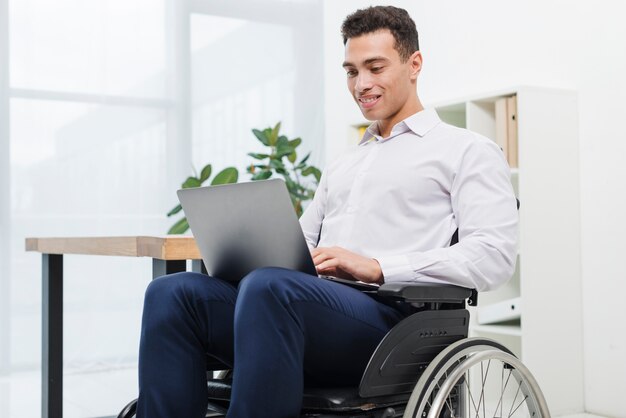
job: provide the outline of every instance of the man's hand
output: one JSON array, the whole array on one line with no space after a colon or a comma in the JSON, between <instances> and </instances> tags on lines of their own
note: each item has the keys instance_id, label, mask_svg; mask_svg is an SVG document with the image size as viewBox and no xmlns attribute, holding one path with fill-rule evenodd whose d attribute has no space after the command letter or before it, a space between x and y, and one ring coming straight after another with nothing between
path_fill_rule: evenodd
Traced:
<instances>
[{"instance_id":1,"label":"man's hand","mask_svg":"<svg viewBox=\"0 0 626 418\"><path fill-rule=\"evenodd\" d=\"M370 258L364 257L340 247L318 247L311 251L312 258L318 273L324 275L333 276L346 279L357 280L369 283L383 284L383 276L381 268L377 260Z\"/></svg>"}]
</instances>

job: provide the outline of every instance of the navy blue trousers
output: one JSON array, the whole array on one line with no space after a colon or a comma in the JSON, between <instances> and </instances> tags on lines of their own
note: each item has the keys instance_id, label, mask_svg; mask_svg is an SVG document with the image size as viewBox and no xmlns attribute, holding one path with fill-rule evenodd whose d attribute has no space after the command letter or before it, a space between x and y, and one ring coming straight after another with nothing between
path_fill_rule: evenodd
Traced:
<instances>
[{"instance_id":1,"label":"navy blue trousers","mask_svg":"<svg viewBox=\"0 0 626 418\"><path fill-rule=\"evenodd\" d=\"M302 273L280 268L264 268L252 272L241 281L238 287L228 282L196 273L179 273L155 279L146 290L140 342L138 418L203 418L207 405L206 372L206 352L233 367L234 374L229 418L283 418L299 416L304 385L357 385L372 353L385 334L404 317L402 313L353 288Z\"/></svg>"}]
</instances>

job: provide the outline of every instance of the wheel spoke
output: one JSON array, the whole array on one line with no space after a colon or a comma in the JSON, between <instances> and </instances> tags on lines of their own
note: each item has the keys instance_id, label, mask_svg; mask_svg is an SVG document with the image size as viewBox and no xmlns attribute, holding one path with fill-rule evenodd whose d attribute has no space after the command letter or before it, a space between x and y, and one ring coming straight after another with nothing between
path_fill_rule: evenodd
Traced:
<instances>
[{"instance_id":1,"label":"wheel spoke","mask_svg":"<svg viewBox=\"0 0 626 418\"><path fill-rule=\"evenodd\" d=\"M503 385L504 375L504 367L502 367L501 376L501 394L499 402L500 406L500 418L502 418L502 410L503 406L502 401L504 395L504 391L506 387L506 385ZM497 413L497 405L496 407L496 411L495 409L494 414ZM507 384L508 382L508 377L507 379ZM510 378L510 373L509 376Z\"/></svg>"},{"instance_id":2,"label":"wheel spoke","mask_svg":"<svg viewBox=\"0 0 626 418\"><path fill-rule=\"evenodd\" d=\"M452 417L454 412L454 411L452 407L452 401L450 395L448 395L448 397L445 402L445 404L448 408L451 414Z\"/></svg>"},{"instance_id":3,"label":"wheel spoke","mask_svg":"<svg viewBox=\"0 0 626 418\"><path fill-rule=\"evenodd\" d=\"M496 418L495 413L497 413L498 405L500 408L500 417L504 416L503 415L502 412L504 402L503 401L504 394L512 373L512 370L509 370L509 373L507 377L506 382L504 382L504 386L501 385L501 393L499 401L495 409L494 414L494 418ZM503 367L502 374L502 380L504 377L504 369Z\"/></svg>"},{"instance_id":4,"label":"wheel spoke","mask_svg":"<svg viewBox=\"0 0 626 418\"><path fill-rule=\"evenodd\" d=\"M478 408L473 398L471 390L467 382L469 381L469 377L468 375L464 383L467 388L467 391L468 393L473 406L474 411L478 412Z\"/></svg>"},{"instance_id":5,"label":"wheel spoke","mask_svg":"<svg viewBox=\"0 0 626 418\"><path fill-rule=\"evenodd\" d=\"M510 418L512 415L513 406L514 406L517 399L519 393L521 389L521 382L518 381L518 386L514 399L511 404L511 407L509 411L508 416Z\"/></svg>"},{"instance_id":6,"label":"wheel spoke","mask_svg":"<svg viewBox=\"0 0 626 418\"><path fill-rule=\"evenodd\" d=\"M505 350L500 350L496 343L492 343L486 340L470 340L466 343L462 342L440 356L440 361L418 386L421 390L413 394L409 403L411 410L415 411L412 418L422 418L428 416L459 418L531 418L546 418L549 414L543 396L531 374L515 356ZM511 377L518 383L515 389ZM419 406L414 408L415 398ZM497 362L492 369L492 360ZM530 405L535 405L537 409L533 410ZM500 394L496 393L499 387Z\"/></svg>"},{"instance_id":7,"label":"wheel spoke","mask_svg":"<svg viewBox=\"0 0 626 418\"><path fill-rule=\"evenodd\" d=\"M525 403L528 397L529 396L525 396L520 402L515 409L514 409L509 417L511 417L513 413L515 413L520 406Z\"/></svg>"},{"instance_id":8,"label":"wheel spoke","mask_svg":"<svg viewBox=\"0 0 626 418\"><path fill-rule=\"evenodd\" d=\"M448 408L450 411L451 416L453 416L454 411L452 407L452 402L451 397L449 392L446 400L445 403ZM447 370L444 374L446 380L448 377L448 375Z\"/></svg>"},{"instance_id":9,"label":"wheel spoke","mask_svg":"<svg viewBox=\"0 0 626 418\"><path fill-rule=\"evenodd\" d=\"M485 373L484 374L483 362L480 363L481 367L481 394L479 400L479 408L482 402L483 410L483 417L486 417L486 413L485 408L486 401L484 396L485 388L485 384L488 374L490 366L491 360L489 360L487 365L487 369ZM478 416L479 410L478 412L477 410L477 418Z\"/></svg>"}]
</instances>

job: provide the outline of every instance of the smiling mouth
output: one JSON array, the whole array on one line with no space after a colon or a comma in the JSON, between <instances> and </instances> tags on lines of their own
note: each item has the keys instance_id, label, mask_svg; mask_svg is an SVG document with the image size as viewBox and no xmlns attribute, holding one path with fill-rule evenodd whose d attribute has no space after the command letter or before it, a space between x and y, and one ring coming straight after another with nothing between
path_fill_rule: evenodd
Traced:
<instances>
[{"instance_id":1,"label":"smiling mouth","mask_svg":"<svg viewBox=\"0 0 626 418\"><path fill-rule=\"evenodd\" d=\"M363 108L369 108L373 106L380 98L381 96L379 95L375 95L377 96L371 96L361 97L357 99Z\"/></svg>"}]
</instances>

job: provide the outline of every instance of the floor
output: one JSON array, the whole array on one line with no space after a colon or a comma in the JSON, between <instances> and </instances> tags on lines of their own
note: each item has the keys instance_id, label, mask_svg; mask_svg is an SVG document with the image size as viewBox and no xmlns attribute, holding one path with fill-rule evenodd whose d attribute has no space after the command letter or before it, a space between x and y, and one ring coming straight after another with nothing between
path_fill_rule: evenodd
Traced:
<instances>
[{"instance_id":1,"label":"floor","mask_svg":"<svg viewBox=\"0 0 626 418\"><path fill-rule=\"evenodd\" d=\"M66 372L64 376L64 418L88 418L117 416L117 414L127 402L136 397L137 387L136 364L130 364L113 370L109 369L98 371L83 372L79 370ZM41 379L39 371L15 372L8 376L0 377L0 418L31 418L41 416ZM591 414L576 414L562 418L602 418Z\"/></svg>"},{"instance_id":2,"label":"floor","mask_svg":"<svg viewBox=\"0 0 626 418\"><path fill-rule=\"evenodd\" d=\"M64 418L87 418L109 416L116 416L125 404L137 397L137 379L136 365L126 365L114 370L91 371L87 373L79 371L67 371L64 375ZM0 376L0 418L31 418L41 416L41 373L37 371L16 372L8 376Z\"/></svg>"}]
</instances>

